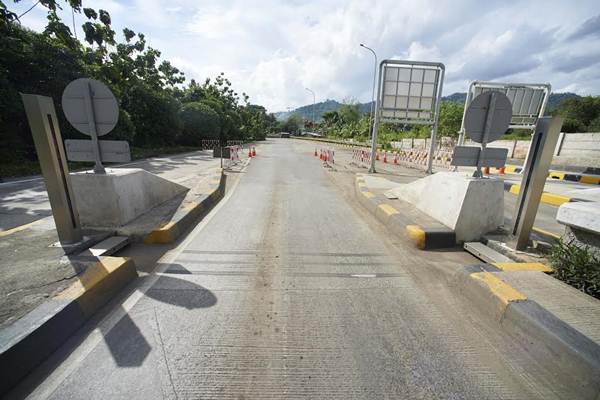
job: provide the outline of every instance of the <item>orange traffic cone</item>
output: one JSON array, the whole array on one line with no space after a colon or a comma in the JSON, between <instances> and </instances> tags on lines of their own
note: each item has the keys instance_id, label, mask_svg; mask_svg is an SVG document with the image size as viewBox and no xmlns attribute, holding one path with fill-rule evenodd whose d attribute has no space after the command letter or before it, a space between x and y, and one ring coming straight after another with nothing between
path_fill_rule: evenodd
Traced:
<instances>
[{"instance_id":1,"label":"orange traffic cone","mask_svg":"<svg viewBox=\"0 0 600 400\"><path fill-rule=\"evenodd\" d=\"M252 152L250 148L248 152L248 157L251 158L252 156Z\"/></svg>"},{"instance_id":2,"label":"orange traffic cone","mask_svg":"<svg viewBox=\"0 0 600 400\"><path fill-rule=\"evenodd\" d=\"M255 147L252 147L252 155L253 157L256 156L256 152Z\"/></svg>"},{"instance_id":3,"label":"orange traffic cone","mask_svg":"<svg viewBox=\"0 0 600 400\"><path fill-rule=\"evenodd\" d=\"M398 161L397 153L395 152L394 151L393 164L396 165L397 165Z\"/></svg>"},{"instance_id":4,"label":"orange traffic cone","mask_svg":"<svg viewBox=\"0 0 600 400\"><path fill-rule=\"evenodd\" d=\"M500 175L505 175L505 167L502 167L498 169L499 176Z\"/></svg>"},{"instance_id":5,"label":"orange traffic cone","mask_svg":"<svg viewBox=\"0 0 600 400\"><path fill-rule=\"evenodd\" d=\"M490 173L490 168L488 167L484 167L484 171L482 172L486 175L489 175Z\"/></svg>"},{"instance_id":6,"label":"orange traffic cone","mask_svg":"<svg viewBox=\"0 0 600 400\"><path fill-rule=\"evenodd\" d=\"M387 163L387 152L384 152L383 163Z\"/></svg>"}]
</instances>

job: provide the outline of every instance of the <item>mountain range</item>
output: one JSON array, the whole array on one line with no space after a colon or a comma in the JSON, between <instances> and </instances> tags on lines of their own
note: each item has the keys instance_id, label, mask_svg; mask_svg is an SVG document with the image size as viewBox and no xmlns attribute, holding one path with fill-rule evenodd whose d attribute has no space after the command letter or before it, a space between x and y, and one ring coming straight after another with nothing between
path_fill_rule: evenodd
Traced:
<instances>
[{"instance_id":1,"label":"mountain range","mask_svg":"<svg viewBox=\"0 0 600 400\"><path fill-rule=\"evenodd\" d=\"M285 120L290 116L294 114L299 116L304 119L313 119L313 105L309 104L289 111L279 112L273 113L278 120ZM320 120L322 114L326 112L337 111L344 104L334 100L329 99L323 102L315 103L314 110L316 120ZM567 99L580 96L574 93L567 92L563 93L551 93L548 103L547 112L551 111L558 107L561 103ZM459 102L464 104L466 97L466 92L457 92L442 98L443 101ZM372 102L368 102L366 103L358 103L360 113L368 113L371 109Z\"/></svg>"}]
</instances>

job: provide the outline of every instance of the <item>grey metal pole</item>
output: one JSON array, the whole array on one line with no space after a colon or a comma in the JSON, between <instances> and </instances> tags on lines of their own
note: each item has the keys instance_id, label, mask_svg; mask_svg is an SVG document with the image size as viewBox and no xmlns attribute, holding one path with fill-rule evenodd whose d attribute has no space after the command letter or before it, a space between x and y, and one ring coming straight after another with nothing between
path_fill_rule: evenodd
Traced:
<instances>
[{"instance_id":1,"label":"grey metal pole","mask_svg":"<svg viewBox=\"0 0 600 400\"><path fill-rule=\"evenodd\" d=\"M439 117L439 112L442 95L445 70L445 67L441 63L441 77L439 81L440 82L438 90L437 100L435 110L435 119L433 127L432 126L430 148L427 161L427 173L432 174L433 153L434 153L436 146L436 140L437 132Z\"/></svg>"},{"instance_id":2,"label":"grey metal pole","mask_svg":"<svg viewBox=\"0 0 600 400\"><path fill-rule=\"evenodd\" d=\"M379 114L378 110L379 106L379 100L381 96L380 92L381 90L382 71L383 61L379 66L379 76L377 86L377 96L375 100L375 105L373 126L372 133L371 165L368 173L376 173L375 165L375 161L377 148L377 142L379 119Z\"/></svg>"},{"instance_id":3,"label":"grey metal pole","mask_svg":"<svg viewBox=\"0 0 600 400\"><path fill-rule=\"evenodd\" d=\"M377 61L378 61L376 53L373 49L361 43L360 46L368 50L373 54L375 62L374 63L373 83L372 88L372 99L370 109L370 117L369 126L371 129L373 122L374 124L375 92L376 81L377 71Z\"/></svg>"},{"instance_id":4,"label":"grey metal pole","mask_svg":"<svg viewBox=\"0 0 600 400\"><path fill-rule=\"evenodd\" d=\"M93 152L95 160L94 173L99 174L106 174L106 170L102 164L99 144L96 126L94 111L91 98L91 89L89 83L88 83L84 92L84 100L89 123L88 122L92 144Z\"/></svg>"}]
</instances>

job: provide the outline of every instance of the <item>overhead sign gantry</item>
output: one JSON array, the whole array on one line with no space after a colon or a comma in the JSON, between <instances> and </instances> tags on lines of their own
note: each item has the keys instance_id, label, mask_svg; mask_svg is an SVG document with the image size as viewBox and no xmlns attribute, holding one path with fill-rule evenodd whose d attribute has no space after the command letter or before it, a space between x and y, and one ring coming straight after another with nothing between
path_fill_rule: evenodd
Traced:
<instances>
[{"instance_id":1,"label":"overhead sign gantry","mask_svg":"<svg viewBox=\"0 0 600 400\"><path fill-rule=\"evenodd\" d=\"M375 172L375 154L377 150L377 135L379 122L402 123L412 125L428 125L432 127L430 146L428 157L427 172L431 173L432 163L438 124L439 110L442 92L445 68L444 64L431 62L393 60L383 60L379 67L375 115L372 136L372 152L370 172Z\"/></svg>"}]
</instances>

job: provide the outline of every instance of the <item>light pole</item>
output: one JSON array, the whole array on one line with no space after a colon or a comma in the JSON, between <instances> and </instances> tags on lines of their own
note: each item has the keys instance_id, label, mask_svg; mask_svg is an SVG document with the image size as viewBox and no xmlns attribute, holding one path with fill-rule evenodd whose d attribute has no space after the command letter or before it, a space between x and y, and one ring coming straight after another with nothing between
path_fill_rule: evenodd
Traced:
<instances>
[{"instance_id":1,"label":"light pole","mask_svg":"<svg viewBox=\"0 0 600 400\"><path fill-rule=\"evenodd\" d=\"M372 126L374 119L374 113L375 91L376 82L377 68L377 56L375 51L371 48L367 46L360 42L360 46L368 50L373 54L375 62L374 63L373 85L372 86L372 97L370 115L369 132L373 131L372 130Z\"/></svg>"},{"instance_id":2,"label":"light pole","mask_svg":"<svg viewBox=\"0 0 600 400\"><path fill-rule=\"evenodd\" d=\"M312 94L313 98L312 116L313 125L314 127L315 121L315 92L308 88L304 88Z\"/></svg>"}]
</instances>

